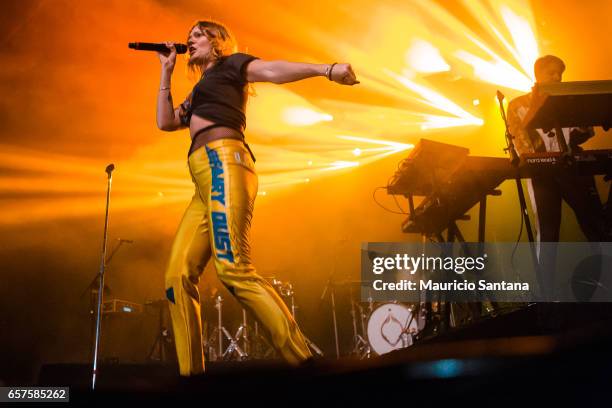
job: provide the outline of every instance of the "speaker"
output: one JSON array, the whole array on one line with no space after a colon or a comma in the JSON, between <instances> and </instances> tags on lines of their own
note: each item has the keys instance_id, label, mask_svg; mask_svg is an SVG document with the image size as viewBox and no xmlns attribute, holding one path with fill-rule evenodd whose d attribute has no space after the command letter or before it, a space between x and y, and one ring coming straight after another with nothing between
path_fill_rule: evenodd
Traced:
<instances>
[{"instance_id":1,"label":"speaker","mask_svg":"<svg viewBox=\"0 0 612 408\"><path fill-rule=\"evenodd\" d=\"M99 362L106 364L140 364L153 362L166 363L176 361L168 305L166 300L150 302L134 312L123 312L119 311L102 314L102 329L100 343Z\"/></svg>"}]
</instances>

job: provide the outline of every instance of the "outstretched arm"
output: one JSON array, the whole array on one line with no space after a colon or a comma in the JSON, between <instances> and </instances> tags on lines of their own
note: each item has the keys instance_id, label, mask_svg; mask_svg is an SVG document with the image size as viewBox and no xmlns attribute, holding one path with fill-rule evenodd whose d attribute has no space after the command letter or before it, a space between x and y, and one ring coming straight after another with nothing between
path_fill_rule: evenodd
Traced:
<instances>
[{"instance_id":1,"label":"outstretched arm","mask_svg":"<svg viewBox=\"0 0 612 408\"><path fill-rule=\"evenodd\" d=\"M360 82L356 80L356 76L350 64L316 64L280 61L267 61L258 59L249 63L246 72L248 82L270 82L279 84L297 81L308 78L318 76L326 76L331 80L344 85L354 85Z\"/></svg>"}]
</instances>

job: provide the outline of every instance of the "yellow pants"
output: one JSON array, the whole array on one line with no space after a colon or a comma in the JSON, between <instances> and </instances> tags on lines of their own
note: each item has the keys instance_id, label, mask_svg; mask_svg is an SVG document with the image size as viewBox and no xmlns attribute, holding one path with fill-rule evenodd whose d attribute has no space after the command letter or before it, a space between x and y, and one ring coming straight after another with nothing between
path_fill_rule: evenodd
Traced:
<instances>
[{"instance_id":1,"label":"yellow pants","mask_svg":"<svg viewBox=\"0 0 612 408\"><path fill-rule=\"evenodd\" d=\"M189 168L196 190L179 226L173 245L165 279L166 295L169 301L180 374L186 376L204 372L204 362L199 292L197 286L199 278L212 254L218 277L224 285L259 322L267 333L272 344L282 357L290 363L296 364L310 357L310 352L303 336L285 304L269 283L257 274L250 260L249 233L255 199L257 194L258 182L251 156L241 140L221 139L212 142L192 153L189 158Z\"/></svg>"}]
</instances>

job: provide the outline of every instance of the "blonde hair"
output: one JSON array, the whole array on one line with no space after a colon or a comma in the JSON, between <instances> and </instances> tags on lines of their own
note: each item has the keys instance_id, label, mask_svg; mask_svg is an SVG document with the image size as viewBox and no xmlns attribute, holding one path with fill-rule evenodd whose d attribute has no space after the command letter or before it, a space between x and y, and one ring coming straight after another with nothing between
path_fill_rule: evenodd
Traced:
<instances>
[{"instance_id":1,"label":"blonde hair","mask_svg":"<svg viewBox=\"0 0 612 408\"><path fill-rule=\"evenodd\" d=\"M229 29L222 24L214 21L202 20L193 24L188 33L188 38L194 28L198 27L201 31L208 39L211 44L210 58L215 61L232 54L237 51L237 45L235 40ZM188 70L194 73L203 74L203 66L194 62L188 62Z\"/></svg>"}]
</instances>

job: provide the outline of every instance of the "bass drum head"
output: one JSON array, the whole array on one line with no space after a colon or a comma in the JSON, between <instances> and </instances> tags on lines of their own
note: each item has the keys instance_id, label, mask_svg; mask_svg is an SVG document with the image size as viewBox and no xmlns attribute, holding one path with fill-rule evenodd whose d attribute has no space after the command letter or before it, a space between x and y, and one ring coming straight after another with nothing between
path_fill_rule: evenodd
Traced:
<instances>
[{"instance_id":1,"label":"bass drum head","mask_svg":"<svg viewBox=\"0 0 612 408\"><path fill-rule=\"evenodd\" d=\"M418 332L418 324L417 319L413 317L412 310L402 304L388 303L378 307L373 311L368 320L367 329L368 340L371 347L376 354L380 355L412 345L412 336Z\"/></svg>"}]
</instances>

